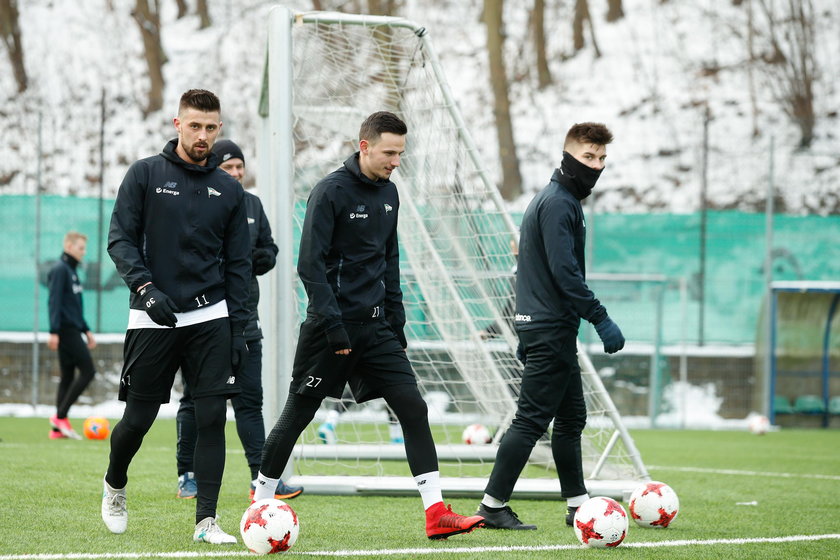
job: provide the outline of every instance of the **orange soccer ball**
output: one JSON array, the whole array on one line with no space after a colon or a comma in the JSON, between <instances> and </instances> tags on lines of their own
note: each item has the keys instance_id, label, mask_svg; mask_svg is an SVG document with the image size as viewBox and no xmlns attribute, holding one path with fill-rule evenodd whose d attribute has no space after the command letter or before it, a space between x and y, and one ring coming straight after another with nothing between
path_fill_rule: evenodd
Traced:
<instances>
[{"instance_id":1,"label":"orange soccer ball","mask_svg":"<svg viewBox=\"0 0 840 560\"><path fill-rule=\"evenodd\" d=\"M94 439L99 440L107 438L110 432L110 424L107 418L99 417L90 417L85 420L83 427L83 434L89 439Z\"/></svg>"}]
</instances>

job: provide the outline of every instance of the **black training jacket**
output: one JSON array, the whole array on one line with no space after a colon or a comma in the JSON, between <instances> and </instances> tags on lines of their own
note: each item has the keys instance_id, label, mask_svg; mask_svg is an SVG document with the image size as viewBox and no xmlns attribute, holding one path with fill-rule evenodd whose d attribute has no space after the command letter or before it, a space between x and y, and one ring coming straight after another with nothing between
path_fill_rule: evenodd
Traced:
<instances>
[{"instance_id":1,"label":"black training jacket","mask_svg":"<svg viewBox=\"0 0 840 560\"><path fill-rule=\"evenodd\" d=\"M63 253L60 258L48 273L48 282L49 290L48 307L50 323L50 333L55 334L61 330L70 328L85 332L91 330L83 317L82 285L77 274L78 261L67 253Z\"/></svg>"},{"instance_id":2,"label":"black training jacket","mask_svg":"<svg viewBox=\"0 0 840 560\"><path fill-rule=\"evenodd\" d=\"M369 321L384 317L394 329L403 329L405 319L400 282L397 229L399 198L396 186L389 180L371 181L360 172L358 152L346 160L343 166L322 179L311 192L307 204L299 251L298 272L309 298L307 315L317 320L326 332L341 325L343 321Z\"/></svg>"},{"instance_id":3,"label":"black training jacket","mask_svg":"<svg viewBox=\"0 0 840 560\"><path fill-rule=\"evenodd\" d=\"M555 170L550 183L534 197L523 215L520 231L519 255L516 282L516 303L515 324L517 331L560 327L578 330L581 317L594 324L605 318L608 313L585 283L585 266L584 255L586 232L585 219L580 201L561 184L564 178L559 170Z\"/></svg>"},{"instance_id":4,"label":"black training jacket","mask_svg":"<svg viewBox=\"0 0 840 560\"><path fill-rule=\"evenodd\" d=\"M276 265L276 256L280 250L273 240L271 229L260 199L255 195L246 191L245 198L248 225L250 234L250 245L252 253L256 249L264 249L273 255ZM247 302L248 320L245 330L245 338L247 342L263 339L258 313L258 307L260 292L256 273L252 273L251 277L249 297Z\"/></svg>"},{"instance_id":5,"label":"black training jacket","mask_svg":"<svg viewBox=\"0 0 840 560\"><path fill-rule=\"evenodd\" d=\"M243 333L248 316L246 305L251 277L250 243L243 189L238 181L217 167L219 157L211 152L206 167L188 163L175 154L178 139L172 139L160 154L137 161L129 169L119 189L111 219L107 251L130 290L130 308L143 310L137 288L150 282L171 298L181 313L226 300L232 329L235 334Z\"/></svg>"}]
</instances>

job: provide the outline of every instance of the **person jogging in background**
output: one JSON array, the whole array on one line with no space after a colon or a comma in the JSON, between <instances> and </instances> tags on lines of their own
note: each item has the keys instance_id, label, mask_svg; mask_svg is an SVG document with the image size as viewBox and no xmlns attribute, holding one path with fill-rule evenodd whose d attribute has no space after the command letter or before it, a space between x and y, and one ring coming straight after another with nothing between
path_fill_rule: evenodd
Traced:
<instances>
[{"instance_id":1,"label":"person jogging in background","mask_svg":"<svg viewBox=\"0 0 840 560\"><path fill-rule=\"evenodd\" d=\"M548 185L533 198L522 218L515 292L516 296L514 322L519 338L517 356L525 364L516 414L510 426L501 439L496 458L483 498L476 513L486 520L485 527L498 529L533 530L536 526L522 523L508 505L515 485L538 439L544 435L552 421L551 448L561 487L561 496L567 500L566 524L571 526L577 508L589 498L584 482L581 451L581 435L586 423L586 409L577 354L577 336L581 318L592 323L603 343L604 351L611 354L624 348L624 336L585 282L584 248L586 229L581 203L591 192L605 166L606 147L614 138L606 126L599 123L580 123L571 127L566 136L561 166L554 173Z\"/></svg>"},{"instance_id":2,"label":"person jogging in background","mask_svg":"<svg viewBox=\"0 0 840 560\"><path fill-rule=\"evenodd\" d=\"M406 354L405 317L400 280L397 226L400 200L396 186L390 179L406 147L407 125L391 112L378 112L369 116L361 125L357 152L315 186L308 199L300 243L298 272L308 297L307 316L300 328L289 393L284 409L266 440L254 500L271 498L300 434L313 419L324 397L340 398L348 382L357 403L381 397L395 413L403 429L406 457L425 509L425 529L428 539L441 539L471 531L483 523L482 517L458 515L443 503L436 450L428 420L428 408L419 391L415 376Z\"/></svg>"},{"instance_id":3,"label":"person jogging in background","mask_svg":"<svg viewBox=\"0 0 840 560\"><path fill-rule=\"evenodd\" d=\"M175 375L179 367L194 399L197 436L195 451L195 475L197 490L194 541L215 544L237 543L235 537L224 532L216 521L216 508L224 469L226 399L240 394L237 378L248 359L244 332L248 318L247 303L252 267L244 190L238 181L217 167L220 158L210 151L221 128L219 98L207 90L189 90L182 95L174 126L179 136L166 144L162 153L133 163L120 186L111 219L108 252L130 291L130 307L119 396L126 404L123 416L113 431L101 507L102 518L110 532L123 533L127 527L126 489L130 464L155 419L161 404L168 402Z\"/></svg>"},{"instance_id":4,"label":"person jogging in background","mask_svg":"<svg viewBox=\"0 0 840 560\"><path fill-rule=\"evenodd\" d=\"M265 431L262 410L263 403L262 372L262 333L258 314L259 292L258 276L266 274L275 267L278 248L273 239L269 223L259 197L245 190L245 202L250 240L252 268L249 298L247 302L248 319L245 329L245 335L248 351L246 364L238 380L241 390L240 394L231 399L239 438L242 444L251 474L250 496L252 500L265 438ZM194 473L194 461L196 434L195 405L189 385L185 382L176 420L178 437L177 444L178 491L177 496L181 498L194 498L198 493ZM245 158L239 146L229 139L222 139L213 144L212 152L219 157L219 168L243 184L245 176ZM273 498L283 500L294 498L303 492L303 487L289 487L280 480Z\"/></svg>"},{"instance_id":5,"label":"person jogging in background","mask_svg":"<svg viewBox=\"0 0 840 560\"><path fill-rule=\"evenodd\" d=\"M59 353L60 379L56 399L56 413L49 420L51 427L49 439L82 438L73 428L68 417L69 410L94 378L95 370L90 350L96 348L96 340L84 318L82 297L83 287L77 273L77 268L86 254L87 236L75 231L70 231L64 236L62 256L48 274L49 297L48 302L50 325L48 348ZM76 368L80 374L75 375Z\"/></svg>"}]
</instances>

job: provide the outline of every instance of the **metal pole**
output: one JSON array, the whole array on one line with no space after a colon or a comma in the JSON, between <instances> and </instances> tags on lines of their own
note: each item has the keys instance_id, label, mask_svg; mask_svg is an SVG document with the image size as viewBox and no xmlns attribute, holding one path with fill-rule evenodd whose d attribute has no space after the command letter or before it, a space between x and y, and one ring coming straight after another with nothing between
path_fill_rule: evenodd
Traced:
<instances>
[{"instance_id":1,"label":"metal pole","mask_svg":"<svg viewBox=\"0 0 840 560\"><path fill-rule=\"evenodd\" d=\"M96 317L96 333L102 332L101 320L102 316L103 266L102 258L103 250L104 204L104 139L105 117L105 90L103 87L101 95L100 132L99 153L100 157L99 180L99 196L97 246L97 268L98 272L96 280L97 284L96 289L97 314Z\"/></svg>"},{"instance_id":2,"label":"metal pole","mask_svg":"<svg viewBox=\"0 0 840 560\"><path fill-rule=\"evenodd\" d=\"M765 211L765 251L764 268L765 292L764 307L766 311L764 319L764 341L766 346L763 373L761 404L761 410L765 416L770 417L770 405L772 398L770 381L771 369L771 361L768 353L774 351L770 325L772 320L771 313L774 308L771 307L771 286L773 279L774 214L775 185L774 180L774 136L770 136L769 148L768 177Z\"/></svg>"},{"instance_id":3,"label":"metal pole","mask_svg":"<svg viewBox=\"0 0 840 560\"><path fill-rule=\"evenodd\" d=\"M706 247L707 225L707 206L706 201L707 197L708 175L708 154L709 148L708 141L710 114L709 108L707 103L704 114L702 153L702 168L700 203L700 243L698 287L699 301L698 340L699 347L704 345L705 284L706 268Z\"/></svg>"},{"instance_id":4,"label":"metal pole","mask_svg":"<svg viewBox=\"0 0 840 560\"><path fill-rule=\"evenodd\" d=\"M39 365L40 360L39 345L40 287L40 272L39 268L40 258L41 193L42 187L41 181L42 161L42 112L39 110L38 119L37 147L36 189L35 204L35 246L34 253L35 267L34 300L33 338L32 351L32 379L31 402L33 408L37 408L39 400L39 380L40 376Z\"/></svg>"}]
</instances>

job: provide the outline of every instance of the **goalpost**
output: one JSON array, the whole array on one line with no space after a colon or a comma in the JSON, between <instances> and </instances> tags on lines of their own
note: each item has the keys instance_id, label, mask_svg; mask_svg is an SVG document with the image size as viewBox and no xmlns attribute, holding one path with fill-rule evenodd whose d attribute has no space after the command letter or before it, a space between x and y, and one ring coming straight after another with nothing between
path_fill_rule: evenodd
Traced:
<instances>
[{"instance_id":1,"label":"goalpost","mask_svg":"<svg viewBox=\"0 0 840 560\"><path fill-rule=\"evenodd\" d=\"M481 495L492 466L498 441L514 415L522 368L514 354L518 342L511 322L515 258L511 249L519 234L495 186L488 180L424 27L402 18L315 12L297 13L278 5L270 12L266 63L261 96L258 184L280 250L277 268L264 287L260 313L266 335L264 365L266 424L274 424L286 398L298 327L305 311L306 296L296 274L297 249L307 196L319 179L338 167L358 146L358 127L368 114L382 109L397 113L408 125L406 152L394 177L402 207L399 224L402 282L407 319L408 353L427 403L440 461L443 491L448 495ZM403 445L389 443L386 412L380 399L345 412L337 429L338 444L322 445L315 429L332 402L327 400L310 428L301 437L284 476L310 493L414 494L417 489L404 461ZM637 450L590 360L579 347L589 417L582 446L589 493L626 498L639 481L649 477ZM559 496L559 487L547 438L539 442L513 494L520 496ZM473 422L486 425L495 435L490 445L463 445L461 431Z\"/></svg>"}]
</instances>

